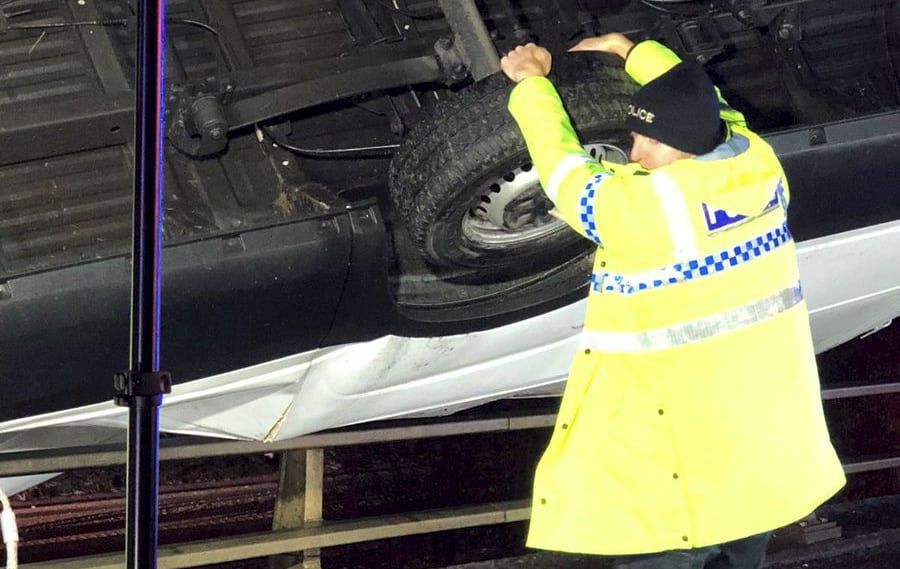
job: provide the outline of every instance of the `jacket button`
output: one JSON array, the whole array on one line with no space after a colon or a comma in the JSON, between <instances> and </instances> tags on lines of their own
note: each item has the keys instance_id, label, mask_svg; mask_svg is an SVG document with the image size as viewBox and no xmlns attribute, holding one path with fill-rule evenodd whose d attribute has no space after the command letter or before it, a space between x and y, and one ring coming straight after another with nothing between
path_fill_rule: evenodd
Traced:
<instances>
[{"instance_id":1,"label":"jacket button","mask_svg":"<svg viewBox=\"0 0 900 569\"><path fill-rule=\"evenodd\" d=\"M682 541L686 542L690 541L689 540L688 536L682 536Z\"/></svg>"},{"instance_id":2,"label":"jacket button","mask_svg":"<svg viewBox=\"0 0 900 569\"><path fill-rule=\"evenodd\" d=\"M658 414L662 416L663 414L664 416L664 411L663 409L659 409L658 412Z\"/></svg>"},{"instance_id":3,"label":"jacket button","mask_svg":"<svg viewBox=\"0 0 900 569\"><path fill-rule=\"evenodd\" d=\"M568 429L568 424L565 423L561 425L561 428L564 430Z\"/></svg>"},{"instance_id":4,"label":"jacket button","mask_svg":"<svg viewBox=\"0 0 900 569\"><path fill-rule=\"evenodd\" d=\"M584 352L585 355L589 355L591 352L591 350L589 349L585 349Z\"/></svg>"},{"instance_id":5,"label":"jacket button","mask_svg":"<svg viewBox=\"0 0 900 569\"><path fill-rule=\"evenodd\" d=\"M679 475L677 473L673 473L673 479L677 480L679 479Z\"/></svg>"},{"instance_id":6,"label":"jacket button","mask_svg":"<svg viewBox=\"0 0 900 569\"><path fill-rule=\"evenodd\" d=\"M540 501L541 505L546 504L546 502L547 502L545 498L541 498Z\"/></svg>"},{"instance_id":7,"label":"jacket button","mask_svg":"<svg viewBox=\"0 0 900 569\"><path fill-rule=\"evenodd\" d=\"M599 265L601 267L605 267L606 265L606 261L601 261Z\"/></svg>"}]
</instances>

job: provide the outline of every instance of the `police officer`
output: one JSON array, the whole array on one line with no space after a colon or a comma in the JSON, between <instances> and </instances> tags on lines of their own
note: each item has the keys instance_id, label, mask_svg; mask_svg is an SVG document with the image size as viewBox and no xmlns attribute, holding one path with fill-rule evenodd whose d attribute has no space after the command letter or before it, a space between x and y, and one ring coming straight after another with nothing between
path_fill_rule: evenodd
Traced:
<instances>
[{"instance_id":1,"label":"police officer","mask_svg":"<svg viewBox=\"0 0 900 569\"><path fill-rule=\"evenodd\" d=\"M682 62L673 52L653 40L635 44L619 33L583 40L573 50L611 52L624 58L626 71L640 86L626 112L625 123L632 136L631 163L623 165L595 161L584 151L548 75L551 64L550 52L533 44L517 47L501 60L502 71L516 83L508 108L518 122L544 189L560 216L576 231L597 245L581 347L572 364L554 433L536 471L529 547L612 557L614 567L634 569L760 568L771 531L807 515L842 487L846 481L825 425L812 342L786 210L791 195L782 169L769 144L748 129L743 116L725 103L700 65Z\"/></svg>"}]
</instances>

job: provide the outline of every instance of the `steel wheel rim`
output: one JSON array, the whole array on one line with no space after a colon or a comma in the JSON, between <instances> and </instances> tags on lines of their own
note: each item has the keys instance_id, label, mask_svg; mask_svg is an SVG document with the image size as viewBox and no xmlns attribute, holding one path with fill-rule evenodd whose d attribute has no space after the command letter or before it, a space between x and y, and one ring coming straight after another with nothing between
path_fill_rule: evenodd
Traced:
<instances>
[{"instance_id":1,"label":"steel wheel rim","mask_svg":"<svg viewBox=\"0 0 900 569\"><path fill-rule=\"evenodd\" d=\"M485 182L478 197L479 202L463 214L461 221L462 234L467 240L485 248L500 249L528 244L563 230L566 226L565 222L549 213L552 206L540 187L537 173L526 157L519 165L503 175ZM585 144L585 149L594 159L623 164L628 162L628 154L618 146L605 143Z\"/></svg>"}]
</instances>

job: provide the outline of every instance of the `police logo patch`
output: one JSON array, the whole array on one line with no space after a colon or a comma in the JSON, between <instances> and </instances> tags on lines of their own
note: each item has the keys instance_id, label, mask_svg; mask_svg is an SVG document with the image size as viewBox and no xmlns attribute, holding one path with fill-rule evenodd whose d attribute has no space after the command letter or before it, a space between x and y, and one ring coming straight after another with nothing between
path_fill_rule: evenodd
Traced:
<instances>
[{"instance_id":1,"label":"police logo patch","mask_svg":"<svg viewBox=\"0 0 900 569\"><path fill-rule=\"evenodd\" d=\"M783 181L779 180L772 199L766 205L760 213L754 216L748 216L740 214L730 214L726 209L714 209L705 203L701 203L701 206L708 234L715 233L725 229L729 229L766 214L780 207L786 211L786 207L782 182Z\"/></svg>"}]
</instances>

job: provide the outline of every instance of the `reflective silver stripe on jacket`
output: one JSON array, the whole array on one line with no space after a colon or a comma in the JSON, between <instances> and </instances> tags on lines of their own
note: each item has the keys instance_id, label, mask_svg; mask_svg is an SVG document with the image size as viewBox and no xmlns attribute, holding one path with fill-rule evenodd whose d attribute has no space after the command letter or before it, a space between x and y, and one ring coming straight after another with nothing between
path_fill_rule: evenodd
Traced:
<instances>
[{"instance_id":1,"label":"reflective silver stripe on jacket","mask_svg":"<svg viewBox=\"0 0 900 569\"><path fill-rule=\"evenodd\" d=\"M605 352L639 352L656 351L700 341L731 332L765 321L787 310L802 301L803 297L799 283L775 294L741 306L697 319L662 328L658 328L640 332L620 332L585 330L581 341L582 349L589 348Z\"/></svg>"},{"instance_id":2,"label":"reflective silver stripe on jacket","mask_svg":"<svg viewBox=\"0 0 900 569\"><path fill-rule=\"evenodd\" d=\"M557 164L552 172L544 191L551 201L556 203L559 195L560 188L566 177L576 169L586 164L597 164L596 159L592 158L588 153L578 154L567 155Z\"/></svg>"},{"instance_id":3,"label":"reflective silver stripe on jacket","mask_svg":"<svg viewBox=\"0 0 900 569\"><path fill-rule=\"evenodd\" d=\"M684 196L676 181L667 173L663 171L657 171L650 175L652 183L666 217L674 249L674 258L679 259L687 259L696 257L698 253L693 227Z\"/></svg>"}]
</instances>

